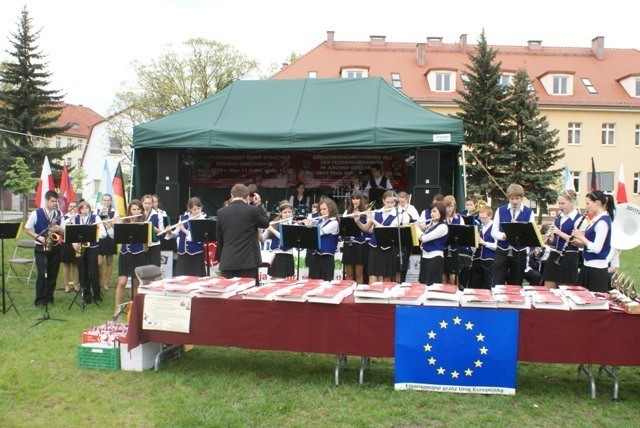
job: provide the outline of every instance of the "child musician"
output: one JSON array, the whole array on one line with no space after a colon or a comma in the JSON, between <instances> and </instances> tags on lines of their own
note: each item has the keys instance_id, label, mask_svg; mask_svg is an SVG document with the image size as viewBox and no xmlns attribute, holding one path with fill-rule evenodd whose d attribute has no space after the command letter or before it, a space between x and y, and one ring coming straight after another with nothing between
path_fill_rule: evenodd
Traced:
<instances>
[{"instance_id":1,"label":"child musician","mask_svg":"<svg viewBox=\"0 0 640 428\"><path fill-rule=\"evenodd\" d=\"M334 258L338 243L339 237L339 231L338 210L334 201L329 198L324 198L319 205L319 217L318 224L320 232L320 248L313 251L312 262L309 272L309 278L314 279L321 279L329 281L334 279Z\"/></svg>"},{"instance_id":2,"label":"child musician","mask_svg":"<svg viewBox=\"0 0 640 428\"><path fill-rule=\"evenodd\" d=\"M65 285L64 290L65 294L70 292L70 287L72 287L74 291L78 291L78 287L80 282L77 259L75 250L71 243L62 242L62 246L61 261L63 269L63 281ZM62 219L62 223L65 224L74 220L77 213L77 201L73 200L68 202L68 210ZM72 277L72 281L68 280Z\"/></svg>"},{"instance_id":3,"label":"child musician","mask_svg":"<svg viewBox=\"0 0 640 428\"><path fill-rule=\"evenodd\" d=\"M349 237L345 237L343 249L343 264L345 268L345 280L354 280L359 284L364 284L364 268L368 255L368 247L367 242L371 235L360 231L360 236ZM353 220L363 226L367 223L366 214L366 204L367 200L360 190L353 190L347 202L347 208L344 215L354 216Z\"/></svg>"},{"instance_id":4,"label":"child musician","mask_svg":"<svg viewBox=\"0 0 640 428\"><path fill-rule=\"evenodd\" d=\"M443 264L444 260L443 252L445 248L448 231L448 226L444 220L445 216L445 209L442 203L438 202L433 202L430 207L430 220L427 220L421 233L420 237L422 253L420 266L419 281L420 283L429 285L440 282L443 277Z\"/></svg>"},{"instance_id":5,"label":"child musician","mask_svg":"<svg viewBox=\"0 0 640 428\"><path fill-rule=\"evenodd\" d=\"M576 228L583 218L575 207L576 193L572 190L562 192L558 195L557 202L560 212L555 221L549 230L550 246L551 250L549 257L544 266L542 278L546 287L555 288L560 284L564 284L573 285L577 284L578 274L578 248L570 237L572 231Z\"/></svg>"},{"instance_id":6,"label":"child musician","mask_svg":"<svg viewBox=\"0 0 640 428\"><path fill-rule=\"evenodd\" d=\"M492 286L492 269L497 245L492 235L492 230L494 226L492 219L493 211L491 207L487 205L479 209L478 218L480 223L478 226L478 246L475 250L473 256L470 286L472 288L490 289Z\"/></svg>"},{"instance_id":7,"label":"child musician","mask_svg":"<svg viewBox=\"0 0 640 428\"><path fill-rule=\"evenodd\" d=\"M460 266L456 263L459 259L457 255L459 249L453 246L445 246L443 274L442 282L448 284L457 284L457 277L460 272ZM446 216L444 221L449 225L463 225L464 222L461 216L457 214L457 206L455 198L451 195L444 196L443 204ZM462 262L461 257L459 262Z\"/></svg>"},{"instance_id":8,"label":"child musician","mask_svg":"<svg viewBox=\"0 0 640 428\"><path fill-rule=\"evenodd\" d=\"M511 184L507 189L507 195L509 203L499 207L495 214L493 222L492 235L496 241L498 247L495 254L493 269L493 285L500 285L504 284L521 285L524 277L524 272L527 265L527 247L520 246L516 247L510 247L513 251L513 257L509 257L509 250L510 246L508 242L501 223L529 222L533 223L535 220L533 211L529 208L523 205L524 191L523 187L518 184Z\"/></svg>"},{"instance_id":9,"label":"child musician","mask_svg":"<svg viewBox=\"0 0 640 428\"><path fill-rule=\"evenodd\" d=\"M141 200L143 207L144 207L145 221L152 223L152 241L148 245L147 260L148 264L152 264L161 267L161 245L160 238L157 234L161 232L161 226L159 213L153 208L153 195L144 195Z\"/></svg>"},{"instance_id":10,"label":"child musician","mask_svg":"<svg viewBox=\"0 0 640 428\"><path fill-rule=\"evenodd\" d=\"M318 209L320 203L313 203L311 207L311 213L308 214L306 219L304 223L308 225L313 223L320 215ZM311 273L313 261L313 250L307 249L305 259L305 265Z\"/></svg>"},{"instance_id":11,"label":"child musician","mask_svg":"<svg viewBox=\"0 0 640 428\"><path fill-rule=\"evenodd\" d=\"M101 282L105 291L109 290L108 284L111 276L113 264L113 255L117 253L117 248L112 237L108 233L107 236L100 239L98 251L98 266L101 273L100 274ZM112 207L112 197L109 193L102 196L102 206L100 209L96 209L96 213L101 219L107 231L113 227L113 221L106 221L119 217L118 212ZM103 272L101 267L105 267Z\"/></svg>"},{"instance_id":12,"label":"child musician","mask_svg":"<svg viewBox=\"0 0 640 428\"><path fill-rule=\"evenodd\" d=\"M275 254L271 264L268 269L268 275L274 278L285 278L293 276L295 270L293 254L293 248L283 246L280 225L293 225L293 206L287 201L281 201L279 207L279 215L269 226L265 231L263 235L264 239L271 239L271 244L269 249Z\"/></svg>"},{"instance_id":13,"label":"child musician","mask_svg":"<svg viewBox=\"0 0 640 428\"><path fill-rule=\"evenodd\" d=\"M73 244L76 252L81 255L79 261L81 281L81 286L83 290L85 304L90 304L92 301L98 304L102 303L102 299L98 263L98 251L99 243L88 241L92 238L87 236L87 242ZM97 215L92 212L91 206L86 200L79 203L77 207L79 213L71 224L80 225L87 225L98 224L98 235L100 239L104 238L107 234L102 224L102 219Z\"/></svg>"},{"instance_id":14,"label":"child musician","mask_svg":"<svg viewBox=\"0 0 640 428\"><path fill-rule=\"evenodd\" d=\"M612 195L606 195L601 191L597 190L587 194L585 199L587 211L594 216L586 230L574 229L572 233L574 240L580 242L584 248L584 265L580 272L577 283L595 292L608 292L608 267L611 250L611 225L614 218L615 205Z\"/></svg>"},{"instance_id":15,"label":"child musician","mask_svg":"<svg viewBox=\"0 0 640 428\"><path fill-rule=\"evenodd\" d=\"M201 199L193 197L188 200L187 207L187 211L180 217L178 226L174 226L173 235L177 234L177 250L178 256L176 264L176 272L175 276L205 276L204 249L203 243L193 241L191 234L191 226L190 219L197 218L203 218ZM171 226L166 226L168 230Z\"/></svg>"},{"instance_id":16,"label":"child musician","mask_svg":"<svg viewBox=\"0 0 640 428\"><path fill-rule=\"evenodd\" d=\"M123 298L128 278L132 276L132 281L133 293L137 292L138 281L134 273L136 267L147 265L147 255L145 251L145 244L122 244L120 249L119 258L118 282L115 297L115 308L117 313ZM142 203L138 200L132 200L129 205L126 217L138 216L122 220L118 219L117 222L132 223L141 223L145 221L144 209Z\"/></svg>"},{"instance_id":17,"label":"child musician","mask_svg":"<svg viewBox=\"0 0 640 428\"><path fill-rule=\"evenodd\" d=\"M368 262L369 284L378 281L388 282L392 280L394 273L398 273L398 269L397 255L393 253L391 247L383 247L377 244L374 232L375 227L392 226L398 226L399 222L396 215L396 204L397 198L395 192L389 190L383 193L382 199L384 205L383 209L368 213L368 221L364 226L357 223L365 233L371 233ZM401 222L408 225L408 217L401 213L399 214L405 218ZM399 273L395 279L399 279Z\"/></svg>"}]
</instances>

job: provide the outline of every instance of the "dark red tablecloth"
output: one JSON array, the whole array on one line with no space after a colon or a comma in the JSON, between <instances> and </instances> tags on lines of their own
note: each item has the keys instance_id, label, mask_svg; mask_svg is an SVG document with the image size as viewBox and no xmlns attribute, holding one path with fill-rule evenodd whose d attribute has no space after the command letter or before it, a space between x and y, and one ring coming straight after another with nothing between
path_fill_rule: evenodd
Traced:
<instances>
[{"instance_id":1,"label":"dark red tablecloth","mask_svg":"<svg viewBox=\"0 0 640 428\"><path fill-rule=\"evenodd\" d=\"M394 357L395 305L355 304L352 295L339 305L242 300L238 295L228 299L193 298L190 334L148 330L142 330L142 314L144 295L137 295L132 305L128 338L130 349L147 342L225 346L264 350L278 350L377 357ZM518 360L547 363L596 364L620 366L640 366L640 316L600 311L563 311L533 309L520 311L519 343Z\"/></svg>"}]
</instances>

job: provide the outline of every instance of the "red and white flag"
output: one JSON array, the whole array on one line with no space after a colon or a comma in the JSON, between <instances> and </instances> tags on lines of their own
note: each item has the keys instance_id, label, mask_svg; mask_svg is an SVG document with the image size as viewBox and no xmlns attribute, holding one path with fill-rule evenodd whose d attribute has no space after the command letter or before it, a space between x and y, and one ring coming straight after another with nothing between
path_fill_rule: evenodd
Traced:
<instances>
[{"instance_id":1,"label":"red and white flag","mask_svg":"<svg viewBox=\"0 0 640 428\"><path fill-rule=\"evenodd\" d=\"M620 167L618 180L617 187L616 196L617 204L628 203L625 183L624 178L624 172L623 165L624 164L620 163Z\"/></svg>"},{"instance_id":2,"label":"red and white flag","mask_svg":"<svg viewBox=\"0 0 640 428\"><path fill-rule=\"evenodd\" d=\"M45 157L42 170L40 179L38 185L35 200L35 205L39 208L44 207L46 203L45 194L50 190L54 190L54 182L53 177L48 159L45 155Z\"/></svg>"}]
</instances>

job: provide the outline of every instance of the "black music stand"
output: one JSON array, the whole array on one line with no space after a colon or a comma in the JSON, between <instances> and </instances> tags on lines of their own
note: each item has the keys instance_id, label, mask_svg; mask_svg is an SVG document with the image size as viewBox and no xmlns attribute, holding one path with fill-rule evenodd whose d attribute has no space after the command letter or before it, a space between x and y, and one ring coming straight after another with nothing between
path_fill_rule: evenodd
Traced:
<instances>
[{"instance_id":1,"label":"black music stand","mask_svg":"<svg viewBox=\"0 0 640 428\"><path fill-rule=\"evenodd\" d=\"M4 253L4 239L15 239L18 235L22 227L22 222L14 223L0 223L0 236L1 246L2 268L2 313L5 314L13 307L19 316L19 312L6 288ZM6 307L6 298L8 298L10 302L9 307Z\"/></svg>"},{"instance_id":2,"label":"black music stand","mask_svg":"<svg viewBox=\"0 0 640 428\"><path fill-rule=\"evenodd\" d=\"M463 220L464 224L464 225L471 226L477 225L476 222L476 216L472 216L464 215L466 216L461 216Z\"/></svg>"},{"instance_id":3,"label":"black music stand","mask_svg":"<svg viewBox=\"0 0 640 428\"><path fill-rule=\"evenodd\" d=\"M83 224L85 225L68 224L65 228L65 243L70 244L80 244L99 241L98 232L98 224ZM82 279L85 278L84 270L88 268L84 265L84 256L82 256L79 261L78 266L79 274L81 281L81 285L76 293L68 309L70 310L74 303L81 307L83 312L86 305L87 305L84 294L85 284L82 284ZM97 307L98 305L94 298L92 301ZM77 302L78 297L81 297L81 303Z\"/></svg>"},{"instance_id":4,"label":"black music stand","mask_svg":"<svg viewBox=\"0 0 640 428\"><path fill-rule=\"evenodd\" d=\"M362 232L356 223L356 221L359 221L359 216L357 217L342 217L340 221L340 236L343 240L343 260L344 258L344 246L347 245L350 247L353 245L352 242L354 237L358 237L362 236ZM343 269L343 279L345 276L345 265L343 261L342 265Z\"/></svg>"},{"instance_id":5,"label":"black music stand","mask_svg":"<svg viewBox=\"0 0 640 428\"><path fill-rule=\"evenodd\" d=\"M473 225L458 225L452 224L448 226L448 231L446 245L456 247L456 253L454 267L454 273L456 276L456 284L459 288L459 280L460 246L465 246L474 248L478 246L477 233L477 226Z\"/></svg>"},{"instance_id":6,"label":"black music stand","mask_svg":"<svg viewBox=\"0 0 640 428\"><path fill-rule=\"evenodd\" d=\"M534 223L528 222L503 222L505 223L500 223L506 236L507 241L511 247L543 247L544 245L539 230ZM521 273L522 269L520 265L520 256L517 259L517 271Z\"/></svg>"},{"instance_id":7,"label":"black music stand","mask_svg":"<svg viewBox=\"0 0 640 428\"><path fill-rule=\"evenodd\" d=\"M407 247L409 242L414 246L418 245L416 229L413 225L404 225L402 226L378 226L374 227L374 233L376 242L379 247L391 247L393 252L396 253L396 249L399 249L395 255L398 259L398 264L399 270L402 266L402 246ZM392 280L397 272L392 271ZM397 265L391 264L393 268Z\"/></svg>"},{"instance_id":8,"label":"black music stand","mask_svg":"<svg viewBox=\"0 0 640 428\"><path fill-rule=\"evenodd\" d=\"M128 256L129 260L129 271L128 275L131 282L131 287L130 302L132 302L135 296L134 276L132 244L149 244L151 237L152 223L148 222L140 222L138 223L118 223L114 224L114 240L115 244L129 244L129 250ZM129 302L125 304L121 304L119 309L112 319L114 321L121 315Z\"/></svg>"},{"instance_id":9,"label":"black music stand","mask_svg":"<svg viewBox=\"0 0 640 428\"><path fill-rule=\"evenodd\" d=\"M305 248L307 252L320 248L320 231L318 226L285 225L281 224L281 242L284 247L295 247L297 250L297 278L299 281L300 257L300 252L301 248Z\"/></svg>"},{"instance_id":10,"label":"black music stand","mask_svg":"<svg viewBox=\"0 0 640 428\"><path fill-rule=\"evenodd\" d=\"M202 242L203 244L204 257L206 269L206 275L210 277L210 267L209 252L205 244L206 243L217 241L216 229L217 223L217 218L208 218L206 219L199 219L189 220L189 226L191 233L191 240L197 242Z\"/></svg>"}]
</instances>

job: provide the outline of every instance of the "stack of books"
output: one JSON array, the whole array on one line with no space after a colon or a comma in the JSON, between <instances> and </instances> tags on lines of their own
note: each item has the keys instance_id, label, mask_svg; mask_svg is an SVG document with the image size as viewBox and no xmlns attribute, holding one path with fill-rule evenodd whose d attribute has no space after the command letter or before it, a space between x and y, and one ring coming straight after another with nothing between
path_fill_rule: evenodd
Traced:
<instances>
[{"instance_id":1,"label":"stack of books","mask_svg":"<svg viewBox=\"0 0 640 428\"><path fill-rule=\"evenodd\" d=\"M389 303L403 305L422 305L422 304L426 298L427 288L426 284L414 283L403 283L398 287L394 287L391 292L391 296L389 299Z\"/></svg>"},{"instance_id":2,"label":"stack of books","mask_svg":"<svg viewBox=\"0 0 640 428\"><path fill-rule=\"evenodd\" d=\"M264 285L246 290L241 293L243 299L254 300L263 300L270 301L275 300L277 294L284 291L294 287L296 285L289 282L282 281L280 282L271 282Z\"/></svg>"},{"instance_id":3,"label":"stack of books","mask_svg":"<svg viewBox=\"0 0 640 428\"><path fill-rule=\"evenodd\" d=\"M398 282L375 282L371 284L358 284L354 293L355 303L376 303L387 304L392 296L392 290L398 286Z\"/></svg>"},{"instance_id":4,"label":"stack of books","mask_svg":"<svg viewBox=\"0 0 640 428\"><path fill-rule=\"evenodd\" d=\"M423 302L423 305L428 306L434 306L457 307L460 305L460 301L462 294L457 285L449 284L434 284L427 287L426 298Z\"/></svg>"},{"instance_id":5,"label":"stack of books","mask_svg":"<svg viewBox=\"0 0 640 428\"><path fill-rule=\"evenodd\" d=\"M528 296L525 296L522 292L522 287L515 285L496 285L492 290L492 294L497 303L497 308L526 309L531 309L531 302Z\"/></svg>"},{"instance_id":6,"label":"stack of books","mask_svg":"<svg viewBox=\"0 0 640 428\"><path fill-rule=\"evenodd\" d=\"M573 290L564 289L562 292L572 310L609 310L609 302L605 299L598 298L591 292L587 290L586 291L582 290L573 291Z\"/></svg>"},{"instance_id":7,"label":"stack of books","mask_svg":"<svg viewBox=\"0 0 640 428\"><path fill-rule=\"evenodd\" d=\"M285 301L302 303L307 301L309 293L320 288L325 287L329 284L327 281L311 279L309 280L302 280L294 284L292 287L283 289L276 293L275 300L281 301Z\"/></svg>"},{"instance_id":8,"label":"stack of books","mask_svg":"<svg viewBox=\"0 0 640 428\"><path fill-rule=\"evenodd\" d=\"M354 282L350 281L344 284L338 280L337 284L333 281L326 286L322 286L311 291L307 295L308 301L314 303L335 304L339 304L348 296L352 294L356 286Z\"/></svg>"},{"instance_id":9,"label":"stack of books","mask_svg":"<svg viewBox=\"0 0 640 428\"><path fill-rule=\"evenodd\" d=\"M491 290L485 289L478 289L468 288L464 290L464 291L459 304L463 307L490 308L498 308L497 303L492 294Z\"/></svg>"},{"instance_id":10,"label":"stack of books","mask_svg":"<svg viewBox=\"0 0 640 428\"><path fill-rule=\"evenodd\" d=\"M239 277L228 279L220 277L210 277L199 283L199 287L195 294L198 297L213 298L228 298L235 295L239 292L255 286L255 279L251 278L243 278Z\"/></svg>"},{"instance_id":11,"label":"stack of books","mask_svg":"<svg viewBox=\"0 0 640 428\"><path fill-rule=\"evenodd\" d=\"M558 291L544 287L540 287L536 286L536 288L525 288L524 295L528 295L531 300L533 307L540 309L563 310L570 310L570 307L564 296Z\"/></svg>"}]
</instances>

